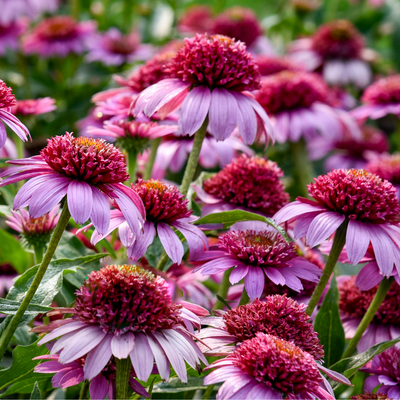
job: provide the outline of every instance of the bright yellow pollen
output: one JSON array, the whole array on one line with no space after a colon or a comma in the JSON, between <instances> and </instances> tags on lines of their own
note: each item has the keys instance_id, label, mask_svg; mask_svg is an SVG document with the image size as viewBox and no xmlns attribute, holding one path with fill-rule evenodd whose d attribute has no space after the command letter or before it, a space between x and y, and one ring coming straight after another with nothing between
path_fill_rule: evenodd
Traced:
<instances>
[{"instance_id":1,"label":"bright yellow pollen","mask_svg":"<svg viewBox=\"0 0 400 400\"><path fill-rule=\"evenodd\" d=\"M155 278L154 277L154 276L151 272L147 271L140 267L136 265L131 265L123 264L125 265L120 265L116 267L120 270L120 271L125 273L127 275L136 275L145 276L149 279Z\"/></svg>"}]
</instances>

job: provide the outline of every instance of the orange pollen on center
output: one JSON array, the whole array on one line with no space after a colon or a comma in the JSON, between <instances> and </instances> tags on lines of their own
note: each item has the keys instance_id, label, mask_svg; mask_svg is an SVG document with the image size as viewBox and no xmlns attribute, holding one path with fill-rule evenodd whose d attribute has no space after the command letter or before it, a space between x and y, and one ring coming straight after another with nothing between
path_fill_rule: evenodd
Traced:
<instances>
[{"instance_id":1,"label":"orange pollen on center","mask_svg":"<svg viewBox=\"0 0 400 400\"><path fill-rule=\"evenodd\" d=\"M77 145L81 147L88 147L93 146L98 150L96 151L100 151L105 148L104 144L97 140L92 138L85 137L81 136L83 137L74 138L72 139L72 143Z\"/></svg>"},{"instance_id":2,"label":"orange pollen on center","mask_svg":"<svg viewBox=\"0 0 400 400\"><path fill-rule=\"evenodd\" d=\"M252 234L248 234L250 235L246 235L246 239L251 245L255 245L257 246L261 245L266 246L272 246L273 244L273 242L269 239L265 237L259 236Z\"/></svg>"},{"instance_id":3,"label":"orange pollen on center","mask_svg":"<svg viewBox=\"0 0 400 400\"><path fill-rule=\"evenodd\" d=\"M161 193L163 193L167 188L165 184L157 180L149 180L144 183L145 187L149 190L153 189L158 191Z\"/></svg>"},{"instance_id":4,"label":"orange pollen on center","mask_svg":"<svg viewBox=\"0 0 400 400\"><path fill-rule=\"evenodd\" d=\"M297 356L302 353L301 352L300 349L289 343L285 341L278 339L276 339L275 342L276 348L281 351L282 351L291 356Z\"/></svg>"}]
</instances>

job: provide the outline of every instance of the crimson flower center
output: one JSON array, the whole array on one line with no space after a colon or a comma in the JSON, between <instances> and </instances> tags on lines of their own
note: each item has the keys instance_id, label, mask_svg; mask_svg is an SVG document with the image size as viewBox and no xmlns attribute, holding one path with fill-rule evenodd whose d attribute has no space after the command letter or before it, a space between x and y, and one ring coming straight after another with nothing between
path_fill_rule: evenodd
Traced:
<instances>
[{"instance_id":1,"label":"crimson flower center","mask_svg":"<svg viewBox=\"0 0 400 400\"><path fill-rule=\"evenodd\" d=\"M365 91L362 97L362 101L369 104L383 104L400 103L400 75L396 75L381 79L369 86Z\"/></svg>"},{"instance_id":2,"label":"crimson flower center","mask_svg":"<svg viewBox=\"0 0 400 400\"><path fill-rule=\"evenodd\" d=\"M0 79L0 110L1 108L5 108L7 109L12 106L16 104L15 96L12 93L12 89L5 84L5 82Z\"/></svg>"},{"instance_id":3,"label":"crimson flower center","mask_svg":"<svg viewBox=\"0 0 400 400\"><path fill-rule=\"evenodd\" d=\"M75 36L77 31L77 25L76 21L72 18L68 16L57 16L45 20L35 29L38 35L45 39L62 40L69 39Z\"/></svg>"}]
</instances>

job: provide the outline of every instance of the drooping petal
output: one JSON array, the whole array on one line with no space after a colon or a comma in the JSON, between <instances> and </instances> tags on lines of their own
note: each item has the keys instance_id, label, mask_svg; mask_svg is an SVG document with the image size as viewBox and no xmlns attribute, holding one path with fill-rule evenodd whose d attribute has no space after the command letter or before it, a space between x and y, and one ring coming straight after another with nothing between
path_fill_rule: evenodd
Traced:
<instances>
[{"instance_id":1,"label":"drooping petal","mask_svg":"<svg viewBox=\"0 0 400 400\"><path fill-rule=\"evenodd\" d=\"M214 88L211 94L211 100L209 114L209 126L213 135L218 142L226 139L231 135L236 125L237 117L237 103L235 98L228 90L221 88Z\"/></svg>"},{"instance_id":2,"label":"drooping petal","mask_svg":"<svg viewBox=\"0 0 400 400\"><path fill-rule=\"evenodd\" d=\"M1 121L0 122L0 149L4 147L5 143L6 143L7 137L6 129Z\"/></svg>"},{"instance_id":3,"label":"drooping petal","mask_svg":"<svg viewBox=\"0 0 400 400\"><path fill-rule=\"evenodd\" d=\"M323 213L316 216L310 225L307 235L307 243L311 248L316 246L324 241L338 229L345 219L345 216L339 214L335 212L330 212L328 211Z\"/></svg>"},{"instance_id":4,"label":"drooping petal","mask_svg":"<svg viewBox=\"0 0 400 400\"><path fill-rule=\"evenodd\" d=\"M380 271L378 264L374 261L365 265L357 275L355 284L363 291L371 289L382 281L383 277L382 273Z\"/></svg>"},{"instance_id":5,"label":"drooping petal","mask_svg":"<svg viewBox=\"0 0 400 400\"><path fill-rule=\"evenodd\" d=\"M135 338L134 334L131 332L126 332L124 335L114 336L111 342L111 349L114 356L119 359L123 359L127 358L133 349L134 348Z\"/></svg>"},{"instance_id":6,"label":"drooping petal","mask_svg":"<svg viewBox=\"0 0 400 400\"><path fill-rule=\"evenodd\" d=\"M184 236L188 244L190 252L190 260L196 260L205 248L207 251L209 247L207 238L203 231L202 231L196 226L187 223L178 220L170 224L181 232Z\"/></svg>"},{"instance_id":7,"label":"drooping petal","mask_svg":"<svg viewBox=\"0 0 400 400\"><path fill-rule=\"evenodd\" d=\"M162 349L158 343L151 335L147 335L147 339L156 363L159 374L161 378L162 379L166 381L169 379L170 371L170 366L167 358Z\"/></svg>"},{"instance_id":8,"label":"drooping petal","mask_svg":"<svg viewBox=\"0 0 400 400\"><path fill-rule=\"evenodd\" d=\"M249 97L237 92L233 91L231 93L233 94L237 102L238 107L237 108L238 111L237 116L237 123L240 134L245 144L249 145L253 144L256 136L257 130L257 121L255 112L252 106L250 101L248 101Z\"/></svg>"},{"instance_id":9,"label":"drooping petal","mask_svg":"<svg viewBox=\"0 0 400 400\"><path fill-rule=\"evenodd\" d=\"M211 97L210 89L205 86L198 86L190 91L183 102L181 115L179 119L179 128L182 134L191 136L199 130L207 116L209 110Z\"/></svg>"},{"instance_id":10,"label":"drooping petal","mask_svg":"<svg viewBox=\"0 0 400 400\"><path fill-rule=\"evenodd\" d=\"M133 244L127 247L127 255L130 260L136 261L140 259L146 253L147 249L154 240L156 232L155 228L153 223L149 221L146 221L144 227L144 233L140 235L134 240Z\"/></svg>"},{"instance_id":11,"label":"drooping petal","mask_svg":"<svg viewBox=\"0 0 400 400\"><path fill-rule=\"evenodd\" d=\"M229 277L229 280L232 285L233 285L239 282L240 281L247 275L249 268L251 268L250 266L244 265L239 265L239 266L233 269Z\"/></svg>"},{"instance_id":12,"label":"drooping petal","mask_svg":"<svg viewBox=\"0 0 400 400\"><path fill-rule=\"evenodd\" d=\"M314 219L314 218L322 212L318 211L317 212L313 212L302 215L297 218L296 224L294 228L293 234L295 239L298 239L306 236L311 223Z\"/></svg>"},{"instance_id":13,"label":"drooping petal","mask_svg":"<svg viewBox=\"0 0 400 400\"><path fill-rule=\"evenodd\" d=\"M96 188L93 186L91 186L92 191L93 201L92 209L90 217L93 224L97 231L101 234L105 234L110 226L110 208L106 196Z\"/></svg>"},{"instance_id":14,"label":"drooping petal","mask_svg":"<svg viewBox=\"0 0 400 400\"><path fill-rule=\"evenodd\" d=\"M249 296L250 300L254 300L256 298L260 298L262 294L264 288L265 280L264 274L261 268L257 266L252 266L249 270L245 278L245 282L244 282L246 290Z\"/></svg>"},{"instance_id":15,"label":"drooping petal","mask_svg":"<svg viewBox=\"0 0 400 400\"><path fill-rule=\"evenodd\" d=\"M370 238L368 230L365 226L361 221L354 220L350 220L347 228L346 241L346 250L349 260L354 265L358 264L365 254L368 248L370 242Z\"/></svg>"},{"instance_id":16,"label":"drooping petal","mask_svg":"<svg viewBox=\"0 0 400 400\"><path fill-rule=\"evenodd\" d=\"M184 250L183 245L179 238L173 230L165 223L162 222L157 224L157 232L160 240L167 254L171 260L175 263L180 264L182 260L184 254Z\"/></svg>"},{"instance_id":17,"label":"drooping petal","mask_svg":"<svg viewBox=\"0 0 400 400\"><path fill-rule=\"evenodd\" d=\"M310 204L303 203L299 201L295 201L285 206L274 215L273 218L278 225L282 223L290 220L303 214L320 211L323 212L327 210L325 208L315 203L315 206Z\"/></svg>"},{"instance_id":18,"label":"drooping petal","mask_svg":"<svg viewBox=\"0 0 400 400\"><path fill-rule=\"evenodd\" d=\"M66 334L70 332L75 331L79 329L85 328L87 325L79 321L74 321L55 329L39 340L38 345L42 345L50 341Z\"/></svg>"},{"instance_id":19,"label":"drooping petal","mask_svg":"<svg viewBox=\"0 0 400 400\"><path fill-rule=\"evenodd\" d=\"M140 332L135 335L135 342L134 347L130 354L131 361L138 379L142 381L147 381L152 371L154 363L154 359L153 354L146 336Z\"/></svg>"},{"instance_id":20,"label":"drooping petal","mask_svg":"<svg viewBox=\"0 0 400 400\"><path fill-rule=\"evenodd\" d=\"M99 374L107 364L112 356L111 343L113 336L112 334L108 334L96 347L89 352L86 358L85 365L84 364L85 379L90 380Z\"/></svg>"},{"instance_id":21,"label":"drooping petal","mask_svg":"<svg viewBox=\"0 0 400 400\"><path fill-rule=\"evenodd\" d=\"M93 195L91 186L84 181L72 180L68 186L67 196L68 206L72 217L76 223L81 224L85 223L89 218L91 214L92 210L93 200Z\"/></svg>"},{"instance_id":22,"label":"drooping petal","mask_svg":"<svg viewBox=\"0 0 400 400\"><path fill-rule=\"evenodd\" d=\"M100 374L95 377L91 381L89 389L90 397L93 400L101 400L105 399L108 393L108 384L107 380L104 375Z\"/></svg>"}]
</instances>

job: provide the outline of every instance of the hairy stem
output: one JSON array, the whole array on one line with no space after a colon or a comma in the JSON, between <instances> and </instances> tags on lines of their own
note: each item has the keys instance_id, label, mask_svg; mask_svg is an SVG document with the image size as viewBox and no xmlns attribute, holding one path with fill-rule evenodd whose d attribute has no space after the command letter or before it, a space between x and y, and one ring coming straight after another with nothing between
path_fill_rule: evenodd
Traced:
<instances>
[{"instance_id":1,"label":"hairy stem","mask_svg":"<svg viewBox=\"0 0 400 400\"><path fill-rule=\"evenodd\" d=\"M342 358L346 358L351 356L357 348L357 345L366 329L367 329L370 323L373 319L378 309L384 300L394 281L393 276L388 279L384 278L381 282L375 295L358 327L356 332L354 336L350 341L348 346L345 351Z\"/></svg>"},{"instance_id":2,"label":"hairy stem","mask_svg":"<svg viewBox=\"0 0 400 400\"><path fill-rule=\"evenodd\" d=\"M0 360L2 359L13 336L23 316L38 288L49 265L64 231L69 221L70 215L67 202L65 202L60 218L52 235L46 252L29 289L21 303L20 307L1 336L0 339Z\"/></svg>"},{"instance_id":3,"label":"hairy stem","mask_svg":"<svg viewBox=\"0 0 400 400\"><path fill-rule=\"evenodd\" d=\"M120 359L116 358L116 400L122 400L129 399L130 389L129 381L131 368L131 362L130 358L124 359Z\"/></svg>"},{"instance_id":4,"label":"hairy stem","mask_svg":"<svg viewBox=\"0 0 400 400\"><path fill-rule=\"evenodd\" d=\"M157 138L151 141L150 152L149 158L145 167L143 178L145 180L147 180L151 178L153 168L157 152L158 147L161 141L161 138Z\"/></svg>"},{"instance_id":5,"label":"hairy stem","mask_svg":"<svg viewBox=\"0 0 400 400\"><path fill-rule=\"evenodd\" d=\"M219 287L218 294L222 299L226 299L230 284L229 278L233 268L227 269L224 273L221 283ZM224 307L224 303L218 299L217 300L214 306L214 310L221 309Z\"/></svg>"},{"instance_id":6,"label":"hairy stem","mask_svg":"<svg viewBox=\"0 0 400 400\"><path fill-rule=\"evenodd\" d=\"M35 264L40 264L42 262L44 251L44 247L40 245L36 245L38 246L34 246L35 262Z\"/></svg>"},{"instance_id":7,"label":"hairy stem","mask_svg":"<svg viewBox=\"0 0 400 400\"><path fill-rule=\"evenodd\" d=\"M313 292L307 307L306 312L310 317L319 301L330 278L338 260L346 240L346 235L348 222L346 219L340 226L337 230L335 236L331 251L328 258L322 275L318 283Z\"/></svg>"}]
</instances>

